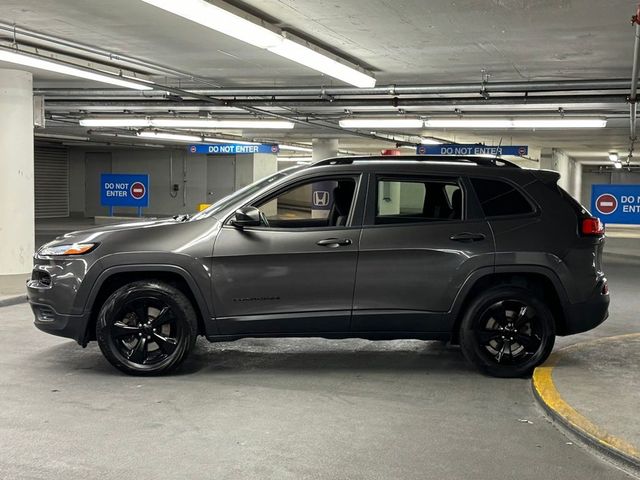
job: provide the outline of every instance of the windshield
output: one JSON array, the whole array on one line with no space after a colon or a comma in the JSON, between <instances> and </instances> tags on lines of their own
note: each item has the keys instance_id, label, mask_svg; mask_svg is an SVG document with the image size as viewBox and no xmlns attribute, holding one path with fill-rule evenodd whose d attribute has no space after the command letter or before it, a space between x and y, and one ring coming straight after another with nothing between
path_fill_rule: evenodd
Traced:
<instances>
[{"instance_id":1,"label":"windshield","mask_svg":"<svg viewBox=\"0 0 640 480\"><path fill-rule=\"evenodd\" d=\"M198 220L210 217L227 208L233 204L239 201L244 197L248 197L294 172L304 168L304 166L295 166L275 173L243 188L221 199L202 211L191 217L191 220Z\"/></svg>"}]
</instances>

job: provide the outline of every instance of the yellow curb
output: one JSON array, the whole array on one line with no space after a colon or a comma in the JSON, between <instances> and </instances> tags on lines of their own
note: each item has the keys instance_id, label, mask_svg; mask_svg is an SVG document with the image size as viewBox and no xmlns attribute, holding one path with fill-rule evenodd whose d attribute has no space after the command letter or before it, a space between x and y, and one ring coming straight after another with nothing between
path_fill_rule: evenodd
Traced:
<instances>
[{"instance_id":1,"label":"yellow curb","mask_svg":"<svg viewBox=\"0 0 640 480\"><path fill-rule=\"evenodd\" d=\"M560 419L570 428L614 454L618 455L636 465L640 465L640 451L633 445L624 440L605 431L576 410L563 399L556 387L552 377L554 368L566 353L580 348L623 338L640 337L640 333L636 333L599 339L570 346L552 354L547 362L534 370L532 380L535 393L549 411Z\"/></svg>"}]
</instances>

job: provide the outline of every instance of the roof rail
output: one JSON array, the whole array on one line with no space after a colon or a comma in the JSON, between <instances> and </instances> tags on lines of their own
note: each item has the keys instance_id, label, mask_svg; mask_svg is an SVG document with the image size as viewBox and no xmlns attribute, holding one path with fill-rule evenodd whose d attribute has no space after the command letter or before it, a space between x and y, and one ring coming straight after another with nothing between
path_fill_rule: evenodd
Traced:
<instances>
[{"instance_id":1,"label":"roof rail","mask_svg":"<svg viewBox=\"0 0 640 480\"><path fill-rule=\"evenodd\" d=\"M351 164L358 161L402 161L407 160L421 162L466 163L481 166L522 168L516 164L498 157L470 156L418 155L401 155L399 156L350 156L329 158L313 163L312 166L333 165L340 165Z\"/></svg>"}]
</instances>

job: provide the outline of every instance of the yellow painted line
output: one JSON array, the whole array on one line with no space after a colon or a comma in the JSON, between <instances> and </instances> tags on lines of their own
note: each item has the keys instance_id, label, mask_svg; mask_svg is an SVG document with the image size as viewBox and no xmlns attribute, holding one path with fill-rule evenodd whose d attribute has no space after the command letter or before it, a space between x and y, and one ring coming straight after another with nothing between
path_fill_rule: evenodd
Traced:
<instances>
[{"instance_id":1,"label":"yellow painted line","mask_svg":"<svg viewBox=\"0 0 640 480\"><path fill-rule=\"evenodd\" d=\"M552 354L547 362L534 370L532 381L534 390L540 400L544 403L546 407L562 419L571 428L594 441L602 446L634 461L640 463L640 451L633 445L621 438L614 436L595 424L565 401L560 394L553 380L553 371L558 363L567 352L600 343L623 338L640 338L640 334L637 333L599 339L570 346ZM603 395L608 394L603 391Z\"/></svg>"}]
</instances>

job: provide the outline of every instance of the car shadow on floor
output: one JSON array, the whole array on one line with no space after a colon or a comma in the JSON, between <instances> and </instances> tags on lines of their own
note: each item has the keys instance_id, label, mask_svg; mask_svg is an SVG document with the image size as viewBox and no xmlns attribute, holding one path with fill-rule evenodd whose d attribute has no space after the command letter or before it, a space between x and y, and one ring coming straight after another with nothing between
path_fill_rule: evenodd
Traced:
<instances>
[{"instance_id":1,"label":"car shadow on floor","mask_svg":"<svg viewBox=\"0 0 640 480\"><path fill-rule=\"evenodd\" d=\"M434 342L407 340L388 341L346 340L329 340L314 338L288 338L284 339L244 339L236 342L212 343L200 339L190 356L171 376L200 374L241 373L262 371L302 371L306 372L323 371L407 372L460 374L467 375L475 371L464 359L458 347L445 345L441 342ZM94 341L84 350L72 342L66 342L38 352L38 362L58 372L78 370L92 373L121 375L118 371L109 365Z\"/></svg>"}]
</instances>

